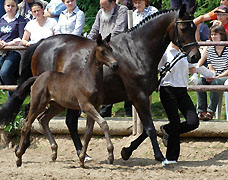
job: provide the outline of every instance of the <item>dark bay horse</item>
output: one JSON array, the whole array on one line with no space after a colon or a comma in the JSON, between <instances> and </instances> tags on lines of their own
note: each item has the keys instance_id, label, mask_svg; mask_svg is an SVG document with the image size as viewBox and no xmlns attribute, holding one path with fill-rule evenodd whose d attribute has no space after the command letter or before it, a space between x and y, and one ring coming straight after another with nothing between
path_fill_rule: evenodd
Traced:
<instances>
[{"instance_id":1,"label":"dark bay horse","mask_svg":"<svg viewBox=\"0 0 228 180\"><path fill-rule=\"evenodd\" d=\"M19 146L16 151L17 161L17 166L21 166L22 162L22 156L26 149L25 142L26 137L31 130L32 124L37 117L45 132L45 133L49 140L53 151L52 160L55 161L57 157L57 145L50 131L48 122L56 115L62 112L66 108L80 110L80 109L88 115L87 124L90 128L85 133L84 145L80 157L81 166L84 167L84 161L87 147L92 134L93 126L90 126L91 122L93 124L95 123L89 121L96 121L104 132L107 142L107 147L109 155L108 159L111 164L114 160L113 149L109 133L109 128L107 122L101 117L97 111L97 108L103 103L103 64L104 64L114 70L118 70L118 65L112 54L112 49L108 44L110 36L108 36L103 42L100 34L97 39L97 44L91 43L91 40L83 38L80 43L87 43L91 46L94 46L91 52L86 57L88 58L82 59L85 57L80 55L78 59L73 58L75 62L74 64L75 68L71 73L65 73L54 71L47 71L43 73L36 79L36 76L29 79L24 83L24 86L29 85L34 82L31 89L31 96L29 113L23 124ZM46 107L50 104L47 110Z\"/></svg>"},{"instance_id":2,"label":"dark bay horse","mask_svg":"<svg viewBox=\"0 0 228 180\"><path fill-rule=\"evenodd\" d=\"M112 72L108 68L104 67L104 76L103 80L104 86L104 99L103 104L109 104L127 100L131 100L137 111L144 127L143 134L135 141L131 144L130 148L124 148L122 152L123 159L128 159L135 148L148 136L151 140L154 152L155 159L160 161L165 160L158 145L156 131L151 116L150 107L148 97L154 91L158 85L158 72L157 68L160 60L168 45L171 41L179 47L188 57L189 62L194 63L198 61L200 57L198 46L195 40L195 33L196 27L193 22L193 16L195 9L191 9L190 12L186 12L186 7L184 6L179 10L163 10L148 17L138 25L127 32L118 35L112 38L110 44L113 50L114 56L118 62L119 68L116 72ZM30 49L30 52L24 62L20 81L22 82L32 76L31 69L32 68L33 75L38 75L45 71L52 70L63 72L70 72L75 63L64 58L62 51L68 52L73 46L69 41L74 38L61 35L46 39ZM6 103L5 103L0 111L1 122L8 122L13 120L13 112L16 112L29 92L29 88L22 91L18 89ZM81 144L77 131L77 116L72 113L68 113L66 122L77 150L80 150ZM86 50L84 45L80 41L73 45L78 47L74 53L83 55Z\"/></svg>"}]
</instances>

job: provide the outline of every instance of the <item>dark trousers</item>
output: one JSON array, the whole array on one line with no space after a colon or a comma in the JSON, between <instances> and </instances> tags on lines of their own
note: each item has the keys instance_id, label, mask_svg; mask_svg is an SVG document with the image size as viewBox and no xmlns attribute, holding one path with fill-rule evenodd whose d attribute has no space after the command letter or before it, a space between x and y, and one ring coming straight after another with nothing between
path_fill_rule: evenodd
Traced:
<instances>
[{"instance_id":1,"label":"dark trousers","mask_svg":"<svg viewBox=\"0 0 228 180\"><path fill-rule=\"evenodd\" d=\"M170 0L170 4L171 8L178 9L180 9L182 5L182 4L186 4L186 6L187 10L188 10L195 5L195 0Z\"/></svg>"},{"instance_id":2,"label":"dark trousers","mask_svg":"<svg viewBox=\"0 0 228 180\"><path fill-rule=\"evenodd\" d=\"M9 51L5 58L0 56L0 67L1 67L0 71L0 75L1 79L5 85L16 85L17 83L17 79L19 75L19 67L21 56L18 52L14 51Z\"/></svg>"},{"instance_id":3,"label":"dark trousers","mask_svg":"<svg viewBox=\"0 0 228 180\"><path fill-rule=\"evenodd\" d=\"M196 109L190 97L187 92L187 88L183 87L160 86L160 96L161 102L166 112L169 122L169 123L164 126L164 128L169 135L167 148L166 157L169 160L176 160L177 162L180 152L180 134L188 132L195 129L199 126L199 120L197 116ZM180 122L180 117L178 111L179 109L181 113L182 113L185 119L185 121Z\"/></svg>"},{"instance_id":4,"label":"dark trousers","mask_svg":"<svg viewBox=\"0 0 228 180\"><path fill-rule=\"evenodd\" d=\"M103 117L111 117L112 113L112 108L113 104L109 104L105 105L102 105L102 108L100 110L100 115ZM124 106L125 111L127 116L130 117L132 116L132 102L130 101L125 101Z\"/></svg>"}]
</instances>

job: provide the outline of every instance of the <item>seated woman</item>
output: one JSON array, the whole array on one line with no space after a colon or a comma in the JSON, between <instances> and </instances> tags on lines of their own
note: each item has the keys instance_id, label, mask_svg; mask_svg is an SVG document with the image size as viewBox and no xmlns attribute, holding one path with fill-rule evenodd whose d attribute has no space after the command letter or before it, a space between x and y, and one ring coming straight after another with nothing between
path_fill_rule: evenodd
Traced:
<instances>
[{"instance_id":1,"label":"seated woman","mask_svg":"<svg viewBox=\"0 0 228 180\"><path fill-rule=\"evenodd\" d=\"M14 51L7 51L1 50L2 49L6 46L18 45L21 41L21 39L23 35L24 29L26 22L24 18L15 12L17 12L17 5L18 5L16 0L5 0L4 7L6 14L1 17L0 20L0 67L1 67L0 72L0 76L3 83L9 85L15 85L17 84L17 80L19 67L21 56L18 52Z\"/></svg>"},{"instance_id":2,"label":"seated woman","mask_svg":"<svg viewBox=\"0 0 228 180\"><path fill-rule=\"evenodd\" d=\"M133 26L135 26L136 25L146 17L158 11L157 8L153 7L154 6L149 6L149 0L133 0L134 6L136 9L133 13Z\"/></svg>"},{"instance_id":3,"label":"seated woman","mask_svg":"<svg viewBox=\"0 0 228 180\"><path fill-rule=\"evenodd\" d=\"M208 66L211 71L214 72L215 76L211 78L207 78L203 77L199 78L198 83L198 85L224 85L224 83L228 78L228 47L226 46L211 46L207 48L206 54L203 54L201 59L198 64L201 64L207 59ZM213 116L217 106L219 98L219 93L217 92L210 92L210 99L208 107L207 104L207 93L205 92L197 92L198 100L198 116L200 120L205 120L205 121L214 119L213 118ZM227 35L225 30L223 26L219 26L215 25L210 28L210 40L215 41L227 41Z\"/></svg>"},{"instance_id":4,"label":"seated woman","mask_svg":"<svg viewBox=\"0 0 228 180\"><path fill-rule=\"evenodd\" d=\"M55 29L55 34L72 34L81 36L85 22L85 17L84 12L79 9L77 5L76 0L63 0L64 3L67 8L66 10L62 11L62 13L60 14L58 23Z\"/></svg>"},{"instance_id":5,"label":"seated woman","mask_svg":"<svg viewBox=\"0 0 228 180\"><path fill-rule=\"evenodd\" d=\"M36 43L40 40L48 37L54 35L54 27L55 27L57 23L55 19L47 17L44 16L44 10L42 4L38 2L36 2L31 6L32 13L35 18L34 20L29 21L25 27L25 29L24 34L22 40L22 45L27 46L31 46L31 45Z\"/></svg>"}]
</instances>

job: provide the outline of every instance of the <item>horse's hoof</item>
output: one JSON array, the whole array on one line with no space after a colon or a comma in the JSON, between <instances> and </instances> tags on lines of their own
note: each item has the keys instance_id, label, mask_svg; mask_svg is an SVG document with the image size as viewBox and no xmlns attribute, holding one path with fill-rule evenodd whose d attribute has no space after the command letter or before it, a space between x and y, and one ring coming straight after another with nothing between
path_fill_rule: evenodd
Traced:
<instances>
[{"instance_id":1,"label":"horse's hoof","mask_svg":"<svg viewBox=\"0 0 228 180\"><path fill-rule=\"evenodd\" d=\"M18 158L16 162L17 167L21 167L22 163L22 160Z\"/></svg>"},{"instance_id":2,"label":"horse's hoof","mask_svg":"<svg viewBox=\"0 0 228 180\"><path fill-rule=\"evenodd\" d=\"M55 162L57 158L57 154L55 153L53 154L52 154L51 158L53 162Z\"/></svg>"},{"instance_id":3,"label":"horse's hoof","mask_svg":"<svg viewBox=\"0 0 228 180\"><path fill-rule=\"evenodd\" d=\"M114 155L110 155L108 158L108 162L109 164L113 164L114 160Z\"/></svg>"},{"instance_id":4,"label":"horse's hoof","mask_svg":"<svg viewBox=\"0 0 228 180\"><path fill-rule=\"evenodd\" d=\"M155 160L159 161L160 162L164 161L165 159L163 155L162 154L158 156L155 156Z\"/></svg>"},{"instance_id":5,"label":"horse's hoof","mask_svg":"<svg viewBox=\"0 0 228 180\"><path fill-rule=\"evenodd\" d=\"M129 148L124 148L126 147L122 148L121 152L121 156L123 160L128 160L132 154L132 151L129 151Z\"/></svg>"}]
</instances>

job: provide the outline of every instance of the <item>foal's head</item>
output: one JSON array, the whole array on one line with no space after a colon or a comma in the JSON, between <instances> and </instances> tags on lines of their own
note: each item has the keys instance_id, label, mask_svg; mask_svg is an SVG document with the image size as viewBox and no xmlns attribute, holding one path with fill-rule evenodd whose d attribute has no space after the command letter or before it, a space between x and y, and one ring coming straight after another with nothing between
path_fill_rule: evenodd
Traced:
<instances>
[{"instance_id":1,"label":"foal's head","mask_svg":"<svg viewBox=\"0 0 228 180\"><path fill-rule=\"evenodd\" d=\"M100 62L106 65L112 69L114 71L118 69L118 65L116 60L115 59L113 55L113 53L112 49L108 43L110 41L111 35L110 33L109 37L108 35L103 41L101 35L99 34L96 41L97 43L95 49L96 47L96 59Z\"/></svg>"},{"instance_id":2,"label":"foal's head","mask_svg":"<svg viewBox=\"0 0 228 180\"><path fill-rule=\"evenodd\" d=\"M181 50L183 52L186 54L190 63L197 63L200 58L200 53L198 49L198 45L195 38L196 25L193 22L194 15L193 17L193 15L196 9L196 6L192 8L188 11L186 11L186 8L185 3L178 12L174 23L174 31L172 35L170 36L174 36L171 38L173 43L178 46Z\"/></svg>"}]
</instances>

